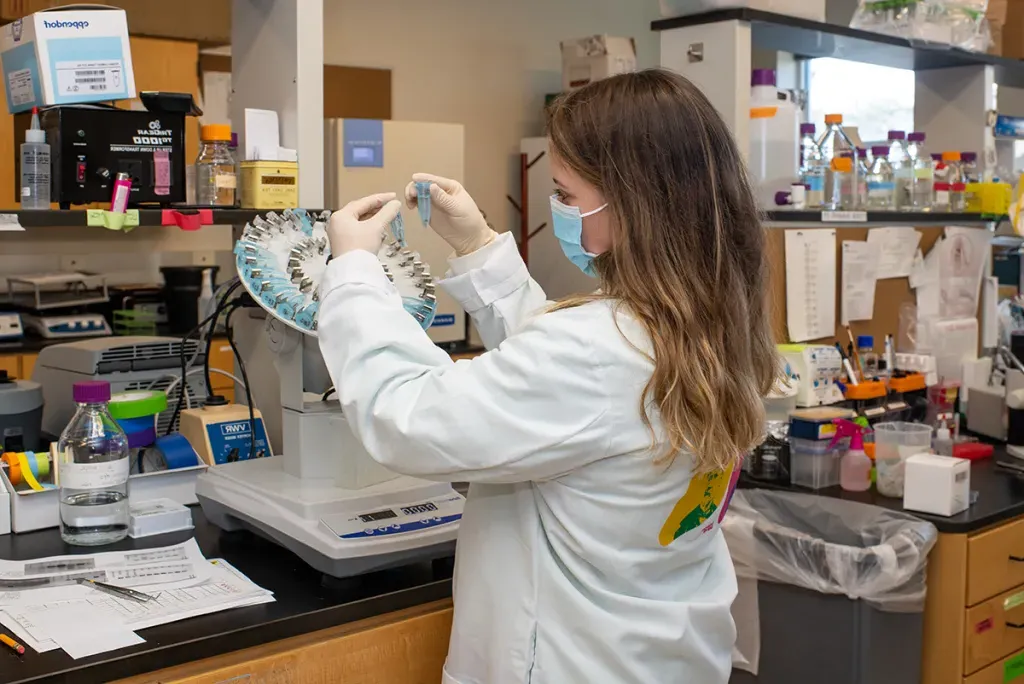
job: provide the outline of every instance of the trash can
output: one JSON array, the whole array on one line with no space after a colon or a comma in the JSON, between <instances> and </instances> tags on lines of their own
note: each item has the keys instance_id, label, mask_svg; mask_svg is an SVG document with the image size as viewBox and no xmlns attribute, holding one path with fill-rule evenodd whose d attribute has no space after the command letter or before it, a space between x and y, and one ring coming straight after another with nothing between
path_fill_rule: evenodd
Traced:
<instances>
[{"instance_id":1,"label":"trash can","mask_svg":"<svg viewBox=\"0 0 1024 684\"><path fill-rule=\"evenodd\" d=\"M759 490L737 490L722 527L735 565L740 591L732 610L738 631L731 684L799 684L824 681L830 684L912 684L920 681L927 557L937 538L936 527L911 515L864 504L815 495Z\"/></svg>"}]
</instances>

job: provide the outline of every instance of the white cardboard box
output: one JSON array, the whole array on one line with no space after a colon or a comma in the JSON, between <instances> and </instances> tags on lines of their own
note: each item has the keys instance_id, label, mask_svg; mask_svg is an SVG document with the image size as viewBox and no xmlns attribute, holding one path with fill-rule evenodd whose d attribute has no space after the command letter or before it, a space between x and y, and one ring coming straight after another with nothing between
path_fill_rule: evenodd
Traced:
<instances>
[{"instance_id":1,"label":"white cardboard box","mask_svg":"<svg viewBox=\"0 0 1024 684\"><path fill-rule=\"evenodd\" d=\"M970 497L970 460L928 453L922 453L906 458L903 509L943 516L951 516L961 513L969 507Z\"/></svg>"},{"instance_id":2,"label":"white cardboard box","mask_svg":"<svg viewBox=\"0 0 1024 684\"><path fill-rule=\"evenodd\" d=\"M136 95L126 15L122 9L97 10L53 10L34 13L4 26L0 35L0 52L8 110L12 113L29 110L37 106L131 99Z\"/></svg>"},{"instance_id":3,"label":"white cardboard box","mask_svg":"<svg viewBox=\"0 0 1024 684\"><path fill-rule=\"evenodd\" d=\"M562 88L563 92L584 86L594 81L620 74L636 71L637 65L635 44L632 38L616 37L604 35L595 35L582 38L563 41L561 45L562 61Z\"/></svg>"}]
</instances>

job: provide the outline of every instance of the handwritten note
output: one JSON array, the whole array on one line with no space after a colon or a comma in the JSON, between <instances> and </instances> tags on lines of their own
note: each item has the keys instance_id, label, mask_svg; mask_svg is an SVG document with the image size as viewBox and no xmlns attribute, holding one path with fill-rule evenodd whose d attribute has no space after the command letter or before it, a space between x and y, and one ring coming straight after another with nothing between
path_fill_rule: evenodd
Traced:
<instances>
[{"instance_id":1,"label":"handwritten note","mask_svg":"<svg viewBox=\"0 0 1024 684\"><path fill-rule=\"evenodd\" d=\"M920 232L910 227L884 227L871 229L868 233L867 243L877 249L878 266L876 279L885 279L911 276L915 256L922 236Z\"/></svg>"},{"instance_id":2,"label":"handwritten note","mask_svg":"<svg viewBox=\"0 0 1024 684\"><path fill-rule=\"evenodd\" d=\"M832 229L803 229L785 231L787 323L789 336L793 342L813 340L834 335L836 312L836 231Z\"/></svg>"},{"instance_id":3,"label":"handwritten note","mask_svg":"<svg viewBox=\"0 0 1024 684\"><path fill-rule=\"evenodd\" d=\"M852 241L842 241L842 278L841 301L842 323L847 326L851 321L869 320L873 317L877 275L880 263L878 246L868 242Z\"/></svg>"}]
</instances>

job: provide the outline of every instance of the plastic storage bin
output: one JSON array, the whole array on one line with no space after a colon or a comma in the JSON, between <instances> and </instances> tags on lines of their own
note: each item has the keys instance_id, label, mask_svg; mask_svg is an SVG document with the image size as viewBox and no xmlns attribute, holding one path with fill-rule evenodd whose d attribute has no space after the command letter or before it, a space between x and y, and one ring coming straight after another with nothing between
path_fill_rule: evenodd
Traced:
<instances>
[{"instance_id":1,"label":"plastic storage bin","mask_svg":"<svg viewBox=\"0 0 1024 684\"><path fill-rule=\"evenodd\" d=\"M799 684L823 682L830 684L904 684L920 681L927 558L938 536L934 526L913 516L863 504L807 494L758 490L737 490L722 528L735 565L741 591L732 609L738 632L731 684Z\"/></svg>"},{"instance_id":2,"label":"plastic storage bin","mask_svg":"<svg viewBox=\"0 0 1024 684\"><path fill-rule=\"evenodd\" d=\"M816 489L838 485L840 481L840 457L845 448L844 444L849 439L841 441L835 448L829 447L829 440L807 440L790 436L790 462L791 484Z\"/></svg>"},{"instance_id":3,"label":"plastic storage bin","mask_svg":"<svg viewBox=\"0 0 1024 684\"><path fill-rule=\"evenodd\" d=\"M661 17L673 17L729 8L749 8L796 16L824 23L826 14L825 7L825 0L660 0Z\"/></svg>"}]
</instances>

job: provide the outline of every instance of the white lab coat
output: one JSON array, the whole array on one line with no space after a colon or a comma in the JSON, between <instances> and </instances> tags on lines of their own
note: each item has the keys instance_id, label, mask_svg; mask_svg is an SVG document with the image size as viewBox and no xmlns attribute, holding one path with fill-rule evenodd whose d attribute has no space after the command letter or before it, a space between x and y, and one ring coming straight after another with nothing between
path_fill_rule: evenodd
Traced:
<instances>
[{"instance_id":1,"label":"white lab coat","mask_svg":"<svg viewBox=\"0 0 1024 684\"><path fill-rule=\"evenodd\" d=\"M428 479L471 482L458 538L455 574L455 617L443 684L714 684L728 682L735 631L729 608L738 591L733 568L719 525L736 479L729 473L691 479L691 459L683 453L671 466L657 465L639 411L640 396L653 364L625 340L615 325L612 303L601 302L556 312L543 312L544 293L528 274L510 234L479 251L450 261L451 271L441 285L465 307L491 350L475 359L455 362L432 344L403 306L373 254L355 250L331 262L325 275L319 323L320 347L351 425L374 459L396 472ZM638 322L620 313L618 325L642 349L650 347Z\"/></svg>"}]
</instances>

